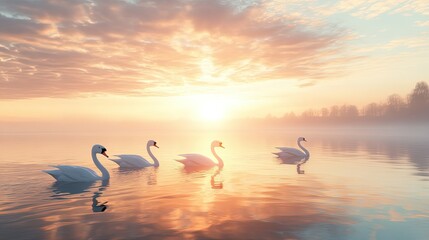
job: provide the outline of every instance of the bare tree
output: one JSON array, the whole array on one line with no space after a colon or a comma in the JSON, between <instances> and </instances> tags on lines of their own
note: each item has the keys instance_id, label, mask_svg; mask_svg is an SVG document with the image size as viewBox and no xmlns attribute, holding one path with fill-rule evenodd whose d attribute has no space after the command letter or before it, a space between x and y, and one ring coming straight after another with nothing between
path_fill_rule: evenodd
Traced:
<instances>
[{"instance_id":1,"label":"bare tree","mask_svg":"<svg viewBox=\"0 0 429 240\"><path fill-rule=\"evenodd\" d=\"M362 116L370 120L380 120L387 121L398 119L405 120L414 118L415 119L429 119L429 85L425 82L418 82L412 92L408 96L407 102L399 94L393 94L388 97L385 103L375 103L375 102L368 104L362 108L360 112L355 105L348 105L346 104L341 106L335 105L331 106L329 109L325 107L317 110L310 109L303 112L299 116L292 113L284 115L283 119L293 120L304 119L311 121L328 120L334 122L354 120L358 119Z\"/></svg>"},{"instance_id":2,"label":"bare tree","mask_svg":"<svg viewBox=\"0 0 429 240\"><path fill-rule=\"evenodd\" d=\"M339 117L340 113L339 115L339 107L336 105L332 106L331 105L330 112L330 117L337 118L335 117Z\"/></svg>"},{"instance_id":3,"label":"bare tree","mask_svg":"<svg viewBox=\"0 0 429 240\"><path fill-rule=\"evenodd\" d=\"M389 116L398 116L402 114L406 106L406 104L402 97L399 95L397 94L393 94L389 96L387 100L386 111L386 115Z\"/></svg>"},{"instance_id":4,"label":"bare tree","mask_svg":"<svg viewBox=\"0 0 429 240\"><path fill-rule=\"evenodd\" d=\"M357 118L359 114L359 112L356 106L354 105L344 105L340 107L339 113L341 117L348 118Z\"/></svg>"},{"instance_id":5,"label":"bare tree","mask_svg":"<svg viewBox=\"0 0 429 240\"><path fill-rule=\"evenodd\" d=\"M293 111L292 112L286 113L284 114L282 118L284 122L285 121L288 122L292 122L296 120L297 118L297 117Z\"/></svg>"},{"instance_id":6,"label":"bare tree","mask_svg":"<svg viewBox=\"0 0 429 240\"><path fill-rule=\"evenodd\" d=\"M373 102L369 104L364 107L364 116L373 118L381 116L381 108L378 104Z\"/></svg>"},{"instance_id":7,"label":"bare tree","mask_svg":"<svg viewBox=\"0 0 429 240\"><path fill-rule=\"evenodd\" d=\"M328 108L324 107L326 108L322 108L321 111L320 109L321 115L323 118L327 118L329 116L329 112Z\"/></svg>"},{"instance_id":8,"label":"bare tree","mask_svg":"<svg viewBox=\"0 0 429 240\"><path fill-rule=\"evenodd\" d=\"M418 82L415 87L413 91L409 96L408 101L409 99L409 105L410 113L414 116L429 116L429 88L427 83L425 82Z\"/></svg>"},{"instance_id":9,"label":"bare tree","mask_svg":"<svg viewBox=\"0 0 429 240\"><path fill-rule=\"evenodd\" d=\"M314 110L310 109L309 109L305 111L300 115L304 118L313 118L317 116L316 112Z\"/></svg>"}]
</instances>

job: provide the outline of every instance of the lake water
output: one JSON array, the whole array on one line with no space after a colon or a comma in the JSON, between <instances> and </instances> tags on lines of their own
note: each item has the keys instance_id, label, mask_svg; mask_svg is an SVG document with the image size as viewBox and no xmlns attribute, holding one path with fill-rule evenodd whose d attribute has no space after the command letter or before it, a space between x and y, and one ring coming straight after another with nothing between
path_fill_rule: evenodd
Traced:
<instances>
[{"instance_id":1,"label":"lake water","mask_svg":"<svg viewBox=\"0 0 429 240\"><path fill-rule=\"evenodd\" d=\"M153 133L121 135L61 134L14 134L0 135L0 239L357 239L429 239L429 138L424 136L385 134L325 134L308 131L304 134L273 130L263 131L180 133ZM160 167L137 170L122 170L114 163L100 155L99 158L112 175L108 182L68 184L56 184L53 178L40 170L52 168L48 165L65 164L85 166L96 170L90 156L91 145L99 143L106 147L108 154L135 153L148 157L145 148L148 139L156 140L160 148L153 151L160 161ZM226 149L217 149L218 154L224 159L225 165L223 169L214 168L202 171L186 171L181 164L175 161L180 153L200 153L210 156L210 142L215 139L221 139ZM301 134L309 141L303 144L311 153L310 159L298 167L295 163L276 159L272 153L277 146L296 146L296 140Z\"/></svg>"}]
</instances>

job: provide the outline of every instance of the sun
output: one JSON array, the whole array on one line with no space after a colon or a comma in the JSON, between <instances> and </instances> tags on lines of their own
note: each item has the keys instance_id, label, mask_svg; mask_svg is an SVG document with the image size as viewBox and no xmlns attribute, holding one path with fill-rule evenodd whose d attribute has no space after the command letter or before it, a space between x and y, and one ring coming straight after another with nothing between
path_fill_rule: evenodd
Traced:
<instances>
[{"instance_id":1,"label":"sun","mask_svg":"<svg viewBox=\"0 0 429 240\"><path fill-rule=\"evenodd\" d=\"M224 110L222 106L220 106L213 102L209 102L205 104L203 104L201 105L200 110L200 114L202 119L208 121L218 121L224 118L225 114L225 108Z\"/></svg>"},{"instance_id":2,"label":"sun","mask_svg":"<svg viewBox=\"0 0 429 240\"><path fill-rule=\"evenodd\" d=\"M225 118L226 112L226 108L227 106L225 102L221 97L217 96L200 96L198 100L199 102L199 113L202 120L207 121L213 122L215 121L219 121Z\"/></svg>"}]
</instances>

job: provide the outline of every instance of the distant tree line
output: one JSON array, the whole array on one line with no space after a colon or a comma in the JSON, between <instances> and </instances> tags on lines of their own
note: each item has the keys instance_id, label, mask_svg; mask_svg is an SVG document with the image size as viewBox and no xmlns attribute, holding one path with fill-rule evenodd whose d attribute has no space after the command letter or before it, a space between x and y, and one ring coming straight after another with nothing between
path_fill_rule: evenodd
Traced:
<instances>
[{"instance_id":1,"label":"distant tree line","mask_svg":"<svg viewBox=\"0 0 429 240\"><path fill-rule=\"evenodd\" d=\"M404 98L397 94L393 94L387 97L385 102L378 103L372 102L360 108L354 105L334 105L330 107L325 107L317 110L311 109L305 111L298 115L292 112L286 114L281 118L276 118L269 116L264 120L284 122L312 122L321 123L325 122L329 123L334 122L350 122L357 121L362 122L409 121L429 121L429 88L427 82L418 82L412 92Z\"/></svg>"}]
</instances>

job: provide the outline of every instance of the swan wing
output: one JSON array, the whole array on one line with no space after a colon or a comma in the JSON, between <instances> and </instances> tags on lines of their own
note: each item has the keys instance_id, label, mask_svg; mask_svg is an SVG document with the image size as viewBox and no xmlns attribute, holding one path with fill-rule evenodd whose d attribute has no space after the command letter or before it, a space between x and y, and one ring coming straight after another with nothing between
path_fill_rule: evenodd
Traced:
<instances>
[{"instance_id":1,"label":"swan wing","mask_svg":"<svg viewBox=\"0 0 429 240\"><path fill-rule=\"evenodd\" d=\"M178 156L185 158L180 160L175 160L182 163L187 166L212 166L217 165L211 159L203 155L199 154L182 154Z\"/></svg>"},{"instance_id":2,"label":"swan wing","mask_svg":"<svg viewBox=\"0 0 429 240\"><path fill-rule=\"evenodd\" d=\"M300 151L298 149L290 147L275 147L281 151L285 151L296 150Z\"/></svg>"},{"instance_id":3,"label":"swan wing","mask_svg":"<svg viewBox=\"0 0 429 240\"><path fill-rule=\"evenodd\" d=\"M119 158L123 160L126 159L130 159L141 160L146 161L142 156L133 154L121 154L119 155L114 155L114 156Z\"/></svg>"},{"instance_id":4,"label":"swan wing","mask_svg":"<svg viewBox=\"0 0 429 240\"><path fill-rule=\"evenodd\" d=\"M304 157L298 156L286 155L282 155L281 152L278 156L278 157L282 162L284 164L293 164L295 165L301 163L303 159L305 159Z\"/></svg>"},{"instance_id":5,"label":"swan wing","mask_svg":"<svg viewBox=\"0 0 429 240\"><path fill-rule=\"evenodd\" d=\"M60 170L56 169L54 170L44 170L42 171L50 175L56 179L57 180L61 177L62 173Z\"/></svg>"},{"instance_id":6,"label":"swan wing","mask_svg":"<svg viewBox=\"0 0 429 240\"><path fill-rule=\"evenodd\" d=\"M148 161L142 157L138 155L124 154L120 154L122 155L113 155L118 158L116 159L109 159L117 163L120 167L131 168L140 168L154 165L152 164Z\"/></svg>"},{"instance_id":7,"label":"swan wing","mask_svg":"<svg viewBox=\"0 0 429 240\"><path fill-rule=\"evenodd\" d=\"M307 156L303 152L295 148L287 147L277 147L281 152L278 154L285 156L287 156L289 154L291 156Z\"/></svg>"},{"instance_id":8,"label":"swan wing","mask_svg":"<svg viewBox=\"0 0 429 240\"><path fill-rule=\"evenodd\" d=\"M94 181L100 179L101 179L97 174L96 172L89 168L85 167L78 166L60 165L58 165L53 167L57 167L60 172L61 170L61 174L58 172L53 173L58 176L57 180L60 181L82 182L89 181Z\"/></svg>"}]
</instances>

